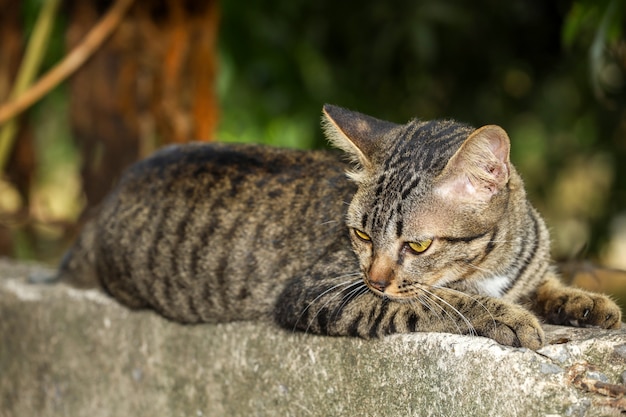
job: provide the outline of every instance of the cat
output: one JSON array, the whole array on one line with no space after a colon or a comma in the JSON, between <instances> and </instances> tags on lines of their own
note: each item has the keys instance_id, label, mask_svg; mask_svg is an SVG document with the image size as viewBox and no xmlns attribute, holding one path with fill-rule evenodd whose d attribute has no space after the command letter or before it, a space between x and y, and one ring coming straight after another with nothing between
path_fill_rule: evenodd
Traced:
<instances>
[{"instance_id":1,"label":"cat","mask_svg":"<svg viewBox=\"0 0 626 417\"><path fill-rule=\"evenodd\" d=\"M544 221L527 200L522 180L509 160L510 142L505 130L492 124L478 129L452 120L419 121L397 124L331 105L323 106L323 127L331 144L344 151L348 159L331 151L287 150L256 145L192 144L169 146L131 167L102 205L99 214L87 225L60 265L59 277L82 287L98 284L123 304L134 309L151 308L167 318L181 323L213 323L246 320L270 320L285 328L317 334L371 338L405 332L447 332L488 337L504 345L537 349L546 343L540 322L617 329L621 324L621 310L608 297L561 285L550 260L550 237Z\"/></svg>"}]
</instances>

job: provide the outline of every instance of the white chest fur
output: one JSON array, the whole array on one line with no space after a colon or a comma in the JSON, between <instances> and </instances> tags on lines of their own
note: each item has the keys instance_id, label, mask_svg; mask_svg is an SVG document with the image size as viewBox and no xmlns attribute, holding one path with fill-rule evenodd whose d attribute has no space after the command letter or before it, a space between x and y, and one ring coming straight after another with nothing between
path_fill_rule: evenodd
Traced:
<instances>
[{"instance_id":1,"label":"white chest fur","mask_svg":"<svg viewBox=\"0 0 626 417\"><path fill-rule=\"evenodd\" d=\"M485 279L481 281L476 283L477 291L481 294L489 296L498 298L502 296L504 291L510 283L510 278L505 276L496 275Z\"/></svg>"}]
</instances>

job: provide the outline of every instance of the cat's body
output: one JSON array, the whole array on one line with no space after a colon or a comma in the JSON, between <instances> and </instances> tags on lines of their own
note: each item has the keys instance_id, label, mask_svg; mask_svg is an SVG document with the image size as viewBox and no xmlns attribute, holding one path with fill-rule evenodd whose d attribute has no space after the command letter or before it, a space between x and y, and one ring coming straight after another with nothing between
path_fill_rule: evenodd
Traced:
<instances>
[{"instance_id":1,"label":"cat's body","mask_svg":"<svg viewBox=\"0 0 626 417\"><path fill-rule=\"evenodd\" d=\"M477 130L452 121L419 122L397 125L332 106L325 106L327 132L332 142L353 157L353 165L342 161L341 156L330 152L282 150L259 146L196 144L169 147L131 168L103 205L98 217L88 224L60 267L61 276L77 283L98 281L111 295L132 308L151 308L173 320L188 323L262 319L273 320L286 328L324 334L375 337L398 332L439 331L488 336L504 344L537 348L543 344L543 332L533 312L551 323L620 327L619 308L606 297L564 287L556 279L550 265L548 232L542 219L527 201L522 182L508 159L509 143L505 132L493 125Z\"/></svg>"},{"instance_id":2,"label":"cat's body","mask_svg":"<svg viewBox=\"0 0 626 417\"><path fill-rule=\"evenodd\" d=\"M104 287L123 302L134 307L152 307L168 318L184 322L216 322L271 317L274 301L288 280L306 271L323 260L329 247L343 244L350 250L343 221L347 202L356 188L345 180L345 164L340 163L338 156L322 152L285 151L261 146L238 146L215 144L191 144L169 147L135 165L125 176L116 192L104 206L97 222L87 225L98 229L86 247L96 250L90 257L96 261L82 266L96 268L81 275L99 279ZM73 258L82 263L83 256ZM346 260L355 263L353 255Z\"/></svg>"}]
</instances>

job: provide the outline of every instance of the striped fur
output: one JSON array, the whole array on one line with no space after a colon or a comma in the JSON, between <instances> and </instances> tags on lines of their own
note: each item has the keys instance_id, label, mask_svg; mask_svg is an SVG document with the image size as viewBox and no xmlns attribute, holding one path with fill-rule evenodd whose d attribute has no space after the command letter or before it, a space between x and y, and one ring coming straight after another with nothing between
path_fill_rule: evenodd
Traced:
<instances>
[{"instance_id":1,"label":"striped fur","mask_svg":"<svg viewBox=\"0 0 626 417\"><path fill-rule=\"evenodd\" d=\"M349 155L350 164L333 152L284 150L248 145L192 144L169 147L130 168L61 263L59 276L78 285L97 283L118 300L131 308L151 308L168 318L184 323L271 320L288 329L322 334L371 338L399 332L438 331L489 336L502 344L538 348L544 343L538 318L555 323L619 327L620 311L608 298L563 287L554 276L549 257L549 235L543 220L527 201L521 179L508 159L508 136L494 125L478 129L452 121L412 121L402 126L332 106L324 106L324 127L330 141ZM425 242L423 254L412 250L411 242Z\"/></svg>"}]
</instances>

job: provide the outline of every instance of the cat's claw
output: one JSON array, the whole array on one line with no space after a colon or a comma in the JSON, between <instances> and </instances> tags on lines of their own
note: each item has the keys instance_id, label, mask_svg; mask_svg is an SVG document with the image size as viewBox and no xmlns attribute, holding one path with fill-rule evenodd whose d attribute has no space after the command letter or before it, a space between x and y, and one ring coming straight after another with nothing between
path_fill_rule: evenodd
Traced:
<instances>
[{"instance_id":1,"label":"cat's claw","mask_svg":"<svg viewBox=\"0 0 626 417\"><path fill-rule=\"evenodd\" d=\"M618 329L621 325L621 313L620 309L614 302L604 295L589 293L572 289L566 289L561 296L548 301L546 308L547 312L546 317L547 321L553 324L569 325L579 327L590 327L594 326L609 329Z\"/></svg>"}]
</instances>

